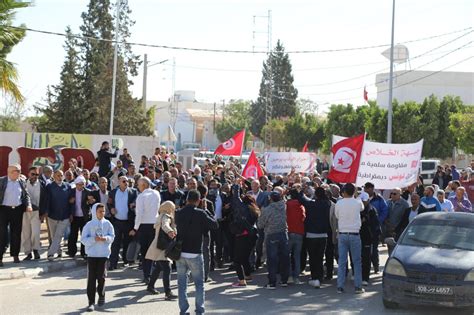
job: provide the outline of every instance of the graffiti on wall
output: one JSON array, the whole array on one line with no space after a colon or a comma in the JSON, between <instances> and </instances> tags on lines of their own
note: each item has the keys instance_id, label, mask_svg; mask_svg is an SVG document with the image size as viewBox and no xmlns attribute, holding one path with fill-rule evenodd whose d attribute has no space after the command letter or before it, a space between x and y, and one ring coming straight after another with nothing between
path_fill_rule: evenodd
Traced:
<instances>
[{"instance_id":1,"label":"graffiti on wall","mask_svg":"<svg viewBox=\"0 0 474 315\"><path fill-rule=\"evenodd\" d=\"M92 135L84 135L56 133L25 133L25 147L35 149L50 148L54 150L55 160L48 157L37 157L33 160L32 165L37 166L48 165L52 166L54 170L65 167L62 154L61 153L61 149L65 148L88 149L92 147Z\"/></svg>"}]
</instances>

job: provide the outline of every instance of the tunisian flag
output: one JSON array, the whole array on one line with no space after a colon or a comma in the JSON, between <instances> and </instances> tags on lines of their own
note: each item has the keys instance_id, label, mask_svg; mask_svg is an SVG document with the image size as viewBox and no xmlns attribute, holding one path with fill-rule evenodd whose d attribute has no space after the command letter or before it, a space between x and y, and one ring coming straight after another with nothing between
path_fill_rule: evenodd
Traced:
<instances>
[{"instance_id":1,"label":"tunisian flag","mask_svg":"<svg viewBox=\"0 0 474 315\"><path fill-rule=\"evenodd\" d=\"M254 151L252 150L246 165L242 172L242 176L245 178L249 178L252 177L256 179L258 179L262 176L264 175L263 171L259 163Z\"/></svg>"},{"instance_id":2,"label":"tunisian flag","mask_svg":"<svg viewBox=\"0 0 474 315\"><path fill-rule=\"evenodd\" d=\"M308 152L308 141L307 141L302 149L302 152Z\"/></svg>"},{"instance_id":3,"label":"tunisian flag","mask_svg":"<svg viewBox=\"0 0 474 315\"><path fill-rule=\"evenodd\" d=\"M333 162L328 177L331 180L338 183L355 183L356 181L365 137L365 133L360 135L355 137L345 139L333 144L331 151L333 155Z\"/></svg>"},{"instance_id":4,"label":"tunisian flag","mask_svg":"<svg viewBox=\"0 0 474 315\"><path fill-rule=\"evenodd\" d=\"M235 134L232 138L223 143L220 144L216 149L214 153L215 155L220 154L218 155L233 156L240 156L242 153L245 136L245 129L243 129Z\"/></svg>"},{"instance_id":5,"label":"tunisian flag","mask_svg":"<svg viewBox=\"0 0 474 315\"><path fill-rule=\"evenodd\" d=\"M366 86L364 86L364 88L363 97L366 102L368 101L368 92L366 88Z\"/></svg>"}]
</instances>

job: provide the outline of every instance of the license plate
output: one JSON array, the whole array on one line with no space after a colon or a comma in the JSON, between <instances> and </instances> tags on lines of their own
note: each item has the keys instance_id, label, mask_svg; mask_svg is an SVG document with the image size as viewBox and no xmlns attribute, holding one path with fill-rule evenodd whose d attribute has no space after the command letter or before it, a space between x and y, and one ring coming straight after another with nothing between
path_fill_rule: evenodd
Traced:
<instances>
[{"instance_id":1,"label":"license plate","mask_svg":"<svg viewBox=\"0 0 474 315\"><path fill-rule=\"evenodd\" d=\"M417 293L426 294L445 295L453 295L453 289L450 287L431 286L427 285L416 285L415 288L415 292Z\"/></svg>"}]
</instances>

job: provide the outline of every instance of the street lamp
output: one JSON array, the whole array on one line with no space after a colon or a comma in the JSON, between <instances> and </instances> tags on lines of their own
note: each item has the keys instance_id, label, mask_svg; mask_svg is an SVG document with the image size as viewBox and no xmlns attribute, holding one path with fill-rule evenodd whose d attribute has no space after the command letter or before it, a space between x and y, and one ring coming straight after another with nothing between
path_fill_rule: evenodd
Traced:
<instances>
[{"instance_id":1,"label":"street lamp","mask_svg":"<svg viewBox=\"0 0 474 315\"><path fill-rule=\"evenodd\" d=\"M169 59L162 60L162 61L151 64L150 65L147 59L147 54L144 54L144 64L143 83L143 89L142 104L144 109L146 110L146 102L147 82L147 72L148 68L159 64L162 64L168 61Z\"/></svg>"}]
</instances>

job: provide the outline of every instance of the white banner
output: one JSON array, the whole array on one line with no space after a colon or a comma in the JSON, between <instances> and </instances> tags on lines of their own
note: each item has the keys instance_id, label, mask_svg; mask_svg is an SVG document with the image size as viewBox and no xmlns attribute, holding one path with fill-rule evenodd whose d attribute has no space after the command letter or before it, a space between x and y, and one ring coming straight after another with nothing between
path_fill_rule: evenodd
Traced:
<instances>
[{"instance_id":1,"label":"white banner","mask_svg":"<svg viewBox=\"0 0 474 315\"><path fill-rule=\"evenodd\" d=\"M311 173L315 171L316 165L316 153L288 152L266 152L265 155L265 159L266 169L268 173L280 174L292 172L291 171L293 167L297 173Z\"/></svg>"},{"instance_id":2,"label":"white banner","mask_svg":"<svg viewBox=\"0 0 474 315\"><path fill-rule=\"evenodd\" d=\"M372 182L376 189L392 189L397 187L401 188L409 186L417 181L420 165L420 161L422 153L423 139L418 142L405 144L391 144L374 142L365 140L364 144L356 184L357 186L361 186L368 182ZM346 138L341 136L333 135L333 145L338 142Z\"/></svg>"}]
</instances>

